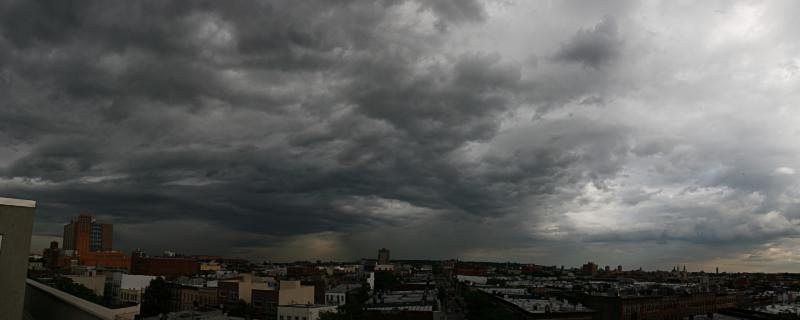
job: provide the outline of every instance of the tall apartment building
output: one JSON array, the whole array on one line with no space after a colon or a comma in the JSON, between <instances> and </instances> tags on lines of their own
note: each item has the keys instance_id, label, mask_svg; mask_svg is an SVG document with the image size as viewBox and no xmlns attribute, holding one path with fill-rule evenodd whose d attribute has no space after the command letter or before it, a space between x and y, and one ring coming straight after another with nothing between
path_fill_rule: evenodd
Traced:
<instances>
[{"instance_id":1,"label":"tall apartment building","mask_svg":"<svg viewBox=\"0 0 800 320\"><path fill-rule=\"evenodd\" d=\"M36 203L32 201L6 198L0 198L0 291L0 319L22 319L26 288L25 284L28 265L28 258L30 251L30 244Z\"/></svg>"},{"instance_id":2,"label":"tall apartment building","mask_svg":"<svg viewBox=\"0 0 800 320\"><path fill-rule=\"evenodd\" d=\"M67 254L71 257L77 257L80 265L117 269L130 269L130 258L121 252L113 250L113 225L109 224L99 223L90 215L86 214L81 214L64 227L63 241L64 249L62 252Z\"/></svg>"},{"instance_id":3,"label":"tall apartment building","mask_svg":"<svg viewBox=\"0 0 800 320\"><path fill-rule=\"evenodd\" d=\"M113 240L113 225L100 223L96 222L91 215L85 214L81 214L75 219L68 224L64 226L63 243L64 250L76 250L78 253L104 251L111 251Z\"/></svg>"}]
</instances>

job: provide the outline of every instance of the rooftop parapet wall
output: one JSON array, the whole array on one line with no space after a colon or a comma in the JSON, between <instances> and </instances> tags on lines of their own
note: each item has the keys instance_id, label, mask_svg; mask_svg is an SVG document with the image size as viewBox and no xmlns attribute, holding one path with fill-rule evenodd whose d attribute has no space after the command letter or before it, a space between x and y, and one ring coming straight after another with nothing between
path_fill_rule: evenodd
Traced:
<instances>
[{"instance_id":1,"label":"rooftop parapet wall","mask_svg":"<svg viewBox=\"0 0 800 320\"><path fill-rule=\"evenodd\" d=\"M115 309L107 308L79 298L31 279L27 279L25 302L25 313L29 318L37 320L57 319L92 320L133 320L139 313L140 308L139 305L131 307Z\"/></svg>"}]
</instances>

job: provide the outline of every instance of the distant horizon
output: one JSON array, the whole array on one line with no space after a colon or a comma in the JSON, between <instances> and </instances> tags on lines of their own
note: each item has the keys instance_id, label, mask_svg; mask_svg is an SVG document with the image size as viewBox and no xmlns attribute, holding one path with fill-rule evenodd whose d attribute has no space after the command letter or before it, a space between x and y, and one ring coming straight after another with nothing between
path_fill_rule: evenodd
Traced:
<instances>
[{"instance_id":1,"label":"distant horizon","mask_svg":"<svg viewBox=\"0 0 800 320\"><path fill-rule=\"evenodd\" d=\"M463 260L456 258L404 258L398 259L393 257L390 261L438 261L457 260L460 262L473 263L493 263L500 264L505 263L524 264L531 264L540 266L560 268L562 265L542 263L513 261L471 260ZM59 247L62 247L62 236L48 235L32 235L32 238L43 237L47 237L47 239L41 238L37 241L31 241L31 254L42 254L42 250L49 247L49 243L54 240L59 242ZM374 258L365 257L345 259L336 259L332 260L324 259L315 259L281 260L282 261L268 260L272 263L288 264L298 262L308 262L315 263L316 261L327 262L353 262L357 263L364 259L377 260L377 253L378 247ZM264 259L250 259L246 256L229 256L213 253L175 252L183 256L197 256L201 255L218 256L222 258L240 258L248 260L254 263L261 263ZM800 274L800 271L795 272L787 271L773 271L769 272L755 271L726 271L720 268L719 273L760 273L779 274L783 273L790 274ZM168 248L152 252L144 250L145 253L152 256L160 256L166 251L172 251ZM715 268L707 271L703 269L693 269L687 266L687 272L694 273L702 272L709 273L715 273ZM583 263L594 262L598 264L598 270L608 265L613 272L618 265L602 264L592 260L587 260ZM667 269L658 269L642 267L642 271L650 272L659 271L671 271L671 268ZM629 267L623 266L623 271L637 271L641 266ZM577 265L564 265L564 269L580 269L582 264ZM126 250L120 250L114 249L129 254L137 248ZM43 241L47 242L37 250L37 248Z\"/></svg>"}]
</instances>

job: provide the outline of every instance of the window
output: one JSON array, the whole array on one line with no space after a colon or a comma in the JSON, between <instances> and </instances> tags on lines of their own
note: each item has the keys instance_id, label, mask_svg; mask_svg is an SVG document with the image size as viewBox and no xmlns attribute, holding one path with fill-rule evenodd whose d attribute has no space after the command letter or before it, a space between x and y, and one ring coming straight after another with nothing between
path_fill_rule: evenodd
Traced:
<instances>
[{"instance_id":1,"label":"window","mask_svg":"<svg viewBox=\"0 0 800 320\"><path fill-rule=\"evenodd\" d=\"M0 251L2 250L2 246L3 234L0 234Z\"/></svg>"}]
</instances>

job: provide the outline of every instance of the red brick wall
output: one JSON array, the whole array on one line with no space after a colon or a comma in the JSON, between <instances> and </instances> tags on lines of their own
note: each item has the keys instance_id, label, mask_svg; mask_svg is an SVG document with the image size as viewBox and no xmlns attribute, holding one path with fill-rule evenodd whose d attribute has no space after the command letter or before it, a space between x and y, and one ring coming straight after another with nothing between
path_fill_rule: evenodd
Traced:
<instances>
[{"instance_id":1,"label":"red brick wall","mask_svg":"<svg viewBox=\"0 0 800 320\"><path fill-rule=\"evenodd\" d=\"M181 276L191 276L197 274L199 271L199 265L195 260L180 258L145 258L134 255L131 266L133 274L163 276L169 278L173 278Z\"/></svg>"}]
</instances>

